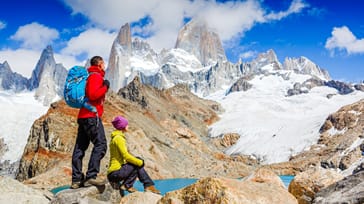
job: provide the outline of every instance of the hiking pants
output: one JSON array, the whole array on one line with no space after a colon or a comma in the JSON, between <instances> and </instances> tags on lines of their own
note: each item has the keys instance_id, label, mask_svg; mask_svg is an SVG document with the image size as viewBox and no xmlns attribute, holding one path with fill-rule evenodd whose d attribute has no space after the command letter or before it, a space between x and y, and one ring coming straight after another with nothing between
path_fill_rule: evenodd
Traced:
<instances>
[{"instance_id":1,"label":"hiking pants","mask_svg":"<svg viewBox=\"0 0 364 204\"><path fill-rule=\"evenodd\" d=\"M132 187L137 178L139 179L141 183L143 183L144 188L154 185L154 183L145 170L144 167L139 167L129 163L127 163L123 165L122 166L119 170L115 171L112 172L108 174L108 180L111 182L118 182L122 181L126 188L128 188Z\"/></svg>"},{"instance_id":2,"label":"hiking pants","mask_svg":"<svg viewBox=\"0 0 364 204\"><path fill-rule=\"evenodd\" d=\"M82 160L91 141L94 145L92 151L88 165L88 169L86 173L86 179L92 178L96 178L100 170L100 164L101 160L105 155L107 148L107 144L103 125L101 119L97 117L93 118L81 118L77 120L78 124L78 132L76 142L73 153L72 158L72 181L74 182L83 181L82 164Z\"/></svg>"}]
</instances>

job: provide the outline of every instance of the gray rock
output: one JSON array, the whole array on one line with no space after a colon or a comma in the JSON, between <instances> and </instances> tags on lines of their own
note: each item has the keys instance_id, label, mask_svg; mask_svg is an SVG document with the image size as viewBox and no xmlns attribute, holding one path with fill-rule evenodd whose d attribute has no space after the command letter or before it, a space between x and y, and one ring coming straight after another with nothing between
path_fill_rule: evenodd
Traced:
<instances>
[{"instance_id":1,"label":"gray rock","mask_svg":"<svg viewBox=\"0 0 364 204\"><path fill-rule=\"evenodd\" d=\"M332 80L324 83L325 85L326 86L337 89L339 93L343 95L348 94L354 91L350 85L343 82Z\"/></svg>"},{"instance_id":2,"label":"gray rock","mask_svg":"<svg viewBox=\"0 0 364 204\"><path fill-rule=\"evenodd\" d=\"M313 203L316 204L321 204L325 203L326 204L335 203L356 204L360 204L364 203L364 172L363 170L355 174L349 176L323 189L316 194Z\"/></svg>"},{"instance_id":3,"label":"gray rock","mask_svg":"<svg viewBox=\"0 0 364 204\"><path fill-rule=\"evenodd\" d=\"M252 86L252 84L251 84L247 81L245 77L241 78L234 83L231 87L227 93L227 95L233 92L245 91L249 90Z\"/></svg>"},{"instance_id":4,"label":"gray rock","mask_svg":"<svg viewBox=\"0 0 364 204\"><path fill-rule=\"evenodd\" d=\"M73 189L69 189L58 192L51 201L50 204L68 204L70 203L75 204L83 204L90 203L94 204L113 203L119 203L121 198L118 191L115 190L108 184L103 186L97 187L93 186L85 188Z\"/></svg>"},{"instance_id":5,"label":"gray rock","mask_svg":"<svg viewBox=\"0 0 364 204\"><path fill-rule=\"evenodd\" d=\"M22 204L26 203L29 204L48 204L50 200L51 199L47 193L33 189L27 186L12 178L5 176L0 176L0 203Z\"/></svg>"}]
</instances>

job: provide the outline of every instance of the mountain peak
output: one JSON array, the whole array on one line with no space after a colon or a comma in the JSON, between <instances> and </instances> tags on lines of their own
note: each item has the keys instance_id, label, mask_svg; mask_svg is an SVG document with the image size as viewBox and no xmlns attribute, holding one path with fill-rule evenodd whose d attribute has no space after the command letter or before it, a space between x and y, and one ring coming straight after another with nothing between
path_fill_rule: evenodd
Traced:
<instances>
[{"instance_id":1,"label":"mountain peak","mask_svg":"<svg viewBox=\"0 0 364 204\"><path fill-rule=\"evenodd\" d=\"M200 60L203 65L210 65L214 64L219 61L225 61L227 60L224 49L223 49L221 41L217 33L210 28L208 26L207 22L201 19L193 19L183 27L179 32L175 48L179 48L184 50L196 56Z\"/></svg>"},{"instance_id":2,"label":"mountain peak","mask_svg":"<svg viewBox=\"0 0 364 204\"><path fill-rule=\"evenodd\" d=\"M292 58L286 57L283 65L284 69L288 70L292 70L296 72L297 73L303 74L307 74L318 77L321 79L325 80L329 80L331 79L328 72L326 70L322 69L317 65L307 58L307 57L302 56L298 58Z\"/></svg>"},{"instance_id":3,"label":"mountain peak","mask_svg":"<svg viewBox=\"0 0 364 204\"><path fill-rule=\"evenodd\" d=\"M120 45L126 52L126 53L131 54L132 48L131 32L130 25L131 24L127 23L122 26L114 43L114 44L116 43Z\"/></svg>"}]
</instances>

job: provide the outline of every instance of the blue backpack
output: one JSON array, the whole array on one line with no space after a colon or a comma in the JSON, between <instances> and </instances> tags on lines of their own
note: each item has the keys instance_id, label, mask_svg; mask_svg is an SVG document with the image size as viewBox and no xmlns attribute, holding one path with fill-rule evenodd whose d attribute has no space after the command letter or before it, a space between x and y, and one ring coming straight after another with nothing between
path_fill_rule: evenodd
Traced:
<instances>
[{"instance_id":1,"label":"blue backpack","mask_svg":"<svg viewBox=\"0 0 364 204\"><path fill-rule=\"evenodd\" d=\"M97 112L96 108L88 103L88 100L85 94L86 89L85 91L87 81L89 74L86 68L81 66L73 66L68 72L68 73L64 87L64 98L67 104L71 107L76 108L80 108L84 107L93 112Z\"/></svg>"}]
</instances>

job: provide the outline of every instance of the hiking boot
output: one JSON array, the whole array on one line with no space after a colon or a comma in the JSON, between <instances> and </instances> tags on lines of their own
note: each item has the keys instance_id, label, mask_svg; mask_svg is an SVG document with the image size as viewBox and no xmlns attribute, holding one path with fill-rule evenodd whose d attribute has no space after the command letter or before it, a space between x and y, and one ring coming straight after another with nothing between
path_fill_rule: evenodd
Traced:
<instances>
[{"instance_id":1,"label":"hiking boot","mask_svg":"<svg viewBox=\"0 0 364 204\"><path fill-rule=\"evenodd\" d=\"M90 178L86 180L83 185L86 187L88 187L92 185L95 186L99 186L104 185L106 184L106 180L105 179L97 178Z\"/></svg>"},{"instance_id":2,"label":"hiking boot","mask_svg":"<svg viewBox=\"0 0 364 204\"><path fill-rule=\"evenodd\" d=\"M139 191L137 189L133 187L128 188L127 189L125 185L121 185L120 188L120 190L126 191L125 190L129 192L129 193L133 193Z\"/></svg>"},{"instance_id":3,"label":"hiking boot","mask_svg":"<svg viewBox=\"0 0 364 204\"><path fill-rule=\"evenodd\" d=\"M156 189L154 185L146 187L144 189L145 192L151 192L157 194L161 194L161 192L160 191Z\"/></svg>"},{"instance_id":4,"label":"hiking boot","mask_svg":"<svg viewBox=\"0 0 364 204\"><path fill-rule=\"evenodd\" d=\"M120 187L121 187L119 182L109 182L112 188L116 190L120 189Z\"/></svg>"},{"instance_id":5,"label":"hiking boot","mask_svg":"<svg viewBox=\"0 0 364 204\"><path fill-rule=\"evenodd\" d=\"M72 189L77 189L81 187L82 187L82 182L80 181L76 181L78 182L72 182L71 186L69 187Z\"/></svg>"}]
</instances>

